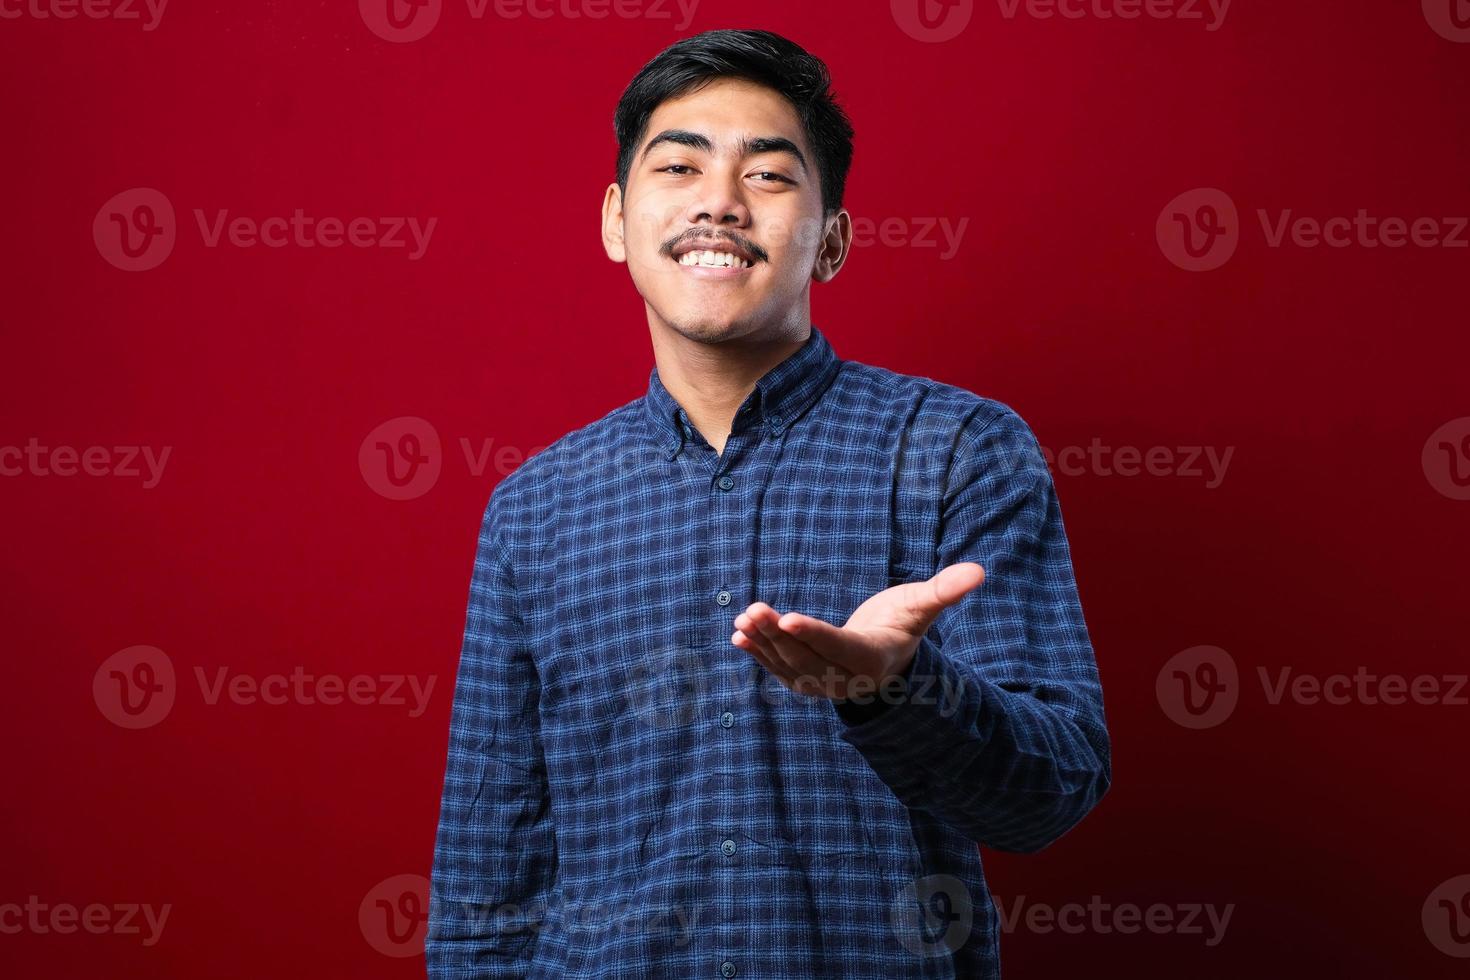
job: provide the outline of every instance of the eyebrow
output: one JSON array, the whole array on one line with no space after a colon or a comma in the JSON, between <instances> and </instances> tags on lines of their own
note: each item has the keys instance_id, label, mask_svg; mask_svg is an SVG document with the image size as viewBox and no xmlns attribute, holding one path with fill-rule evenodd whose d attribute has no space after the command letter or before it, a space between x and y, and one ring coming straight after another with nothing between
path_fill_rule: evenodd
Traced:
<instances>
[{"instance_id":1,"label":"eyebrow","mask_svg":"<svg viewBox=\"0 0 1470 980\"><path fill-rule=\"evenodd\" d=\"M767 153L785 153L794 157L804 171L808 170L807 160L792 140L778 136L743 137L734 144L737 155L742 158ZM680 129L669 129L661 132L648 141L640 156L644 159L661 143L672 143L709 153L714 153L714 145L708 136L697 132Z\"/></svg>"}]
</instances>

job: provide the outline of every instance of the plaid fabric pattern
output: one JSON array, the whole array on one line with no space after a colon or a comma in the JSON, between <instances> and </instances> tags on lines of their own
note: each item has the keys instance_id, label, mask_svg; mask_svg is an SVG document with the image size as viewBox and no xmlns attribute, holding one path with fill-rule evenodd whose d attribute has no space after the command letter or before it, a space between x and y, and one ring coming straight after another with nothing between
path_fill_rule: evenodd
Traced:
<instances>
[{"instance_id":1,"label":"plaid fabric pattern","mask_svg":"<svg viewBox=\"0 0 1470 980\"><path fill-rule=\"evenodd\" d=\"M1008 406L949 385L839 358L816 326L804 346L765 375L738 411L722 454L704 440L652 370L646 395L563 437L499 483L485 508L470 588L431 882L427 961L432 978L966 978L997 978L999 924L976 847L1035 852L1074 827L1107 790L1112 772L1101 690L1051 476L1030 427ZM729 640L736 614L758 599L840 625L863 600L893 584L923 579L959 560L983 564L987 581L940 615L922 641L901 689L864 706L793 694Z\"/></svg>"}]
</instances>

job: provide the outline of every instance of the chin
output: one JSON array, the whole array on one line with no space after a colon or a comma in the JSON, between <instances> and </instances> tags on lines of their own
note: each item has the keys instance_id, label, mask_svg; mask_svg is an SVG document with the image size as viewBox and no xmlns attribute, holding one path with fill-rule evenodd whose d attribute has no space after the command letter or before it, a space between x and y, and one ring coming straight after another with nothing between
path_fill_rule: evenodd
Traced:
<instances>
[{"instance_id":1,"label":"chin","mask_svg":"<svg viewBox=\"0 0 1470 980\"><path fill-rule=\"evenodd\" d=\"M742 333L742 324L728 320L695 317L693 318L680 318L668 321L671 328L688 339L708 343L713 343L727 340Z\"/></svg>"},{"instance_id":2,"label":"chin","mask_svg":"<svg viewBox=\"0 0 1470 980\"><path fill-rule=\"evenodd\" d=\"M665 322L678 333L690 339L708 342L716 342L740 336L747 332L751 325L745 311L720 311L698 308L681 311L670 316L664 317Z\"/></svg>"}]
</instances>

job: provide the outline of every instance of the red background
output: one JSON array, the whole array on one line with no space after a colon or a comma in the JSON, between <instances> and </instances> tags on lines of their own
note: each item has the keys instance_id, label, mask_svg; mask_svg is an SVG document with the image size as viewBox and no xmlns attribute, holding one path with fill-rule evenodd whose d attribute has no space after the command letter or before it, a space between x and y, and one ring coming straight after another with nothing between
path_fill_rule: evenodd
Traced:
<instances>
[{"instance_id":1,"label":"red background","mask_svg":"<svg viewBox=\"0 0 1470 980\"><path fill-rule=\"evenodd\" d=\"M7 675L0 698L8 739L0 902L172 904L161 942L145 948L136 935L0 933L0 968L13 977L416 977L423 959L378 953L358 925L359 904L385 878L429 871L469 574L482 507L500 472L467 467L460 440L528 452L642 394L652 360L642 302L597 239L598 206L614 165L611 111L632 73L681 34L670 19L472 18L459 0L422 41L385 43L347 2L174 3L154 31L117 20L0 19L6 186L0 446L172 446L162 481L21 473L0 478ZM1255 672L1447 674L1466 671L1464 576L1470 505L1440 492L1420 461L1431 432L1470 411L1465 398L1467 249L1269 246L1255 215L1444 217L1470 215L1465 109L1470 49L1432 31L1418 3L1236 1L1218 31L1184 19L1041 19L981 2L958 38L927 44L901 31L885 3L704 3L686 31L753 25L784 33L827 61L859 135L846 205L860 219L969 219L959 251L869 243L813 298L815 319L842 356L960 385L1016 407L1046 446L1234 447L1225 478L1056 474L1082 597L1101 668L1115 752L1115 788L1082 826L1040 856L988 855L994 891L1004 902L1235 905L1223 942L1196 935L1015 930L1002 943L1007 976L1453 976L1465 966L1430 943L1419 914L1431 891L1470 868L1466 844L1465 707L1268 703ZM428 249L205 247L192 213L438 218ZM206 703L193 677L229 673L412 674L437 680L423 715L390 705ZM1155 677L1173 654L1205 643L1227 649L1242 672L1241 704L1225 724L1196 732L1170 722L1155 695ZM1197 187L1222 188L1241 210L1239 251L1215 272L1178 269L1154 240L1161 208ZM159 189L177 210L177 247L155 270L129 273L103 259L90 229L108 199L137 186ZM113 725L93 698L93 676L112 653L141 644L165 651L179 675L176 705L160 723L138 731ZM401 502L374 492L357 459L368 433L400 415L428 419L443 440L442 473L431 491Z\"/></svg>"}]
</instances>

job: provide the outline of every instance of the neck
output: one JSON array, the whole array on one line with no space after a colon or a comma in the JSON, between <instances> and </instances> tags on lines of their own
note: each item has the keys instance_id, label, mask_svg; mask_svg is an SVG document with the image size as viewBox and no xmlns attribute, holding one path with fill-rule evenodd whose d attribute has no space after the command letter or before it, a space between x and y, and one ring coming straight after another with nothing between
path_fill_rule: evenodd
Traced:
<instances>
[{"instance_id":1,"label":"neck","mask_svg":"<svg viewBox=\"0 0 1470 980\"><path fill-rule=\"evenodd\" d=\"M810 322L806 321L744 336L712 342L691 339L650 316L650 328L659 380L684 410L690 422L716 450L722 452L736 413L762 376L797 351L810 336Z\"/></svg>"}]
</instances>

